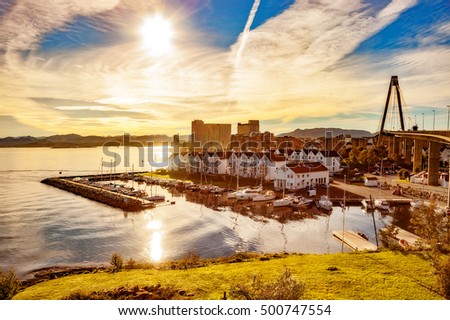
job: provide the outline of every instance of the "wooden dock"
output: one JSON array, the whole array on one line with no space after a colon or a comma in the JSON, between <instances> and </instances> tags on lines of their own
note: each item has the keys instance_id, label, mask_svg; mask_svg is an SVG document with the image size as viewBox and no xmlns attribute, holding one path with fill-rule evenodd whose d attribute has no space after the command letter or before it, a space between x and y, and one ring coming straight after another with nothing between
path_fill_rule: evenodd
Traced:
<instances>
[{"instance_id":1,"label":"wooden dock","mask_svg":"<svg viewBox=\"0 0 450 320\"><path fill-rule=\"evenodd\" d=\"M355 251L375 251L378 249L376 245L370 242L357 233L353 231L349 230L343 231L333 231L333 235L339 242L343 242L346 246Z\"/></svg>"},{"instance_id":2,"label":"wooden dock","mask_svg":"<svg viewBox=\"0 0 450 320\"><path fill-rule=\"evenodd\" d=\"M417 249L424 248L424 243L422 238L395 225L395 229L393 238L398 241L401 246L405 248L413 249Z\"/></svg>"}]
</instances>

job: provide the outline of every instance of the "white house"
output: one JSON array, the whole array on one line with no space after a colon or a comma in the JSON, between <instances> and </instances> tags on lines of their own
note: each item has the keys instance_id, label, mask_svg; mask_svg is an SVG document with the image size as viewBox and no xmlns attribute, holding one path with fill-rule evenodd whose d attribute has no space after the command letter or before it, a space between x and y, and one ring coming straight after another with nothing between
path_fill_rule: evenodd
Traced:
<instances>
[{"instance_id":1,"label":"white house","mask_svg":"<svg viewBox=\"0 0 450 320\"><path fill-rule=\"evenodd\" d=\"M275 190L282 190L284 189L293 191L315 186L321 184L329 184L329 171L324 165L318 162L300 162L298 163L292 163L286 164L276 169L275 173L274 186Z\"/></svg>"},{"instance_id":2,"label":"white house","mask_svg":"<svg viewBox=\"0 0 450 320\"><path fill-rule=\"evenodd\" d=\"M216 174L223 175L227 173L227 164L226 153L222 152L208 152L203 155L204 172L210 174Z\"/></svg>"}]
</instances>

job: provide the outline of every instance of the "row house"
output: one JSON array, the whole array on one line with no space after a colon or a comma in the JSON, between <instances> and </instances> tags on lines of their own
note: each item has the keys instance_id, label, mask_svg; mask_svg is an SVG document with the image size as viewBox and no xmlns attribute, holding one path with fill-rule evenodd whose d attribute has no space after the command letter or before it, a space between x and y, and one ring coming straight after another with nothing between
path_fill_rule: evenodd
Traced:
<instances>
[{"instance_id":1,"label":"row house","mask_svg":"<svg viewBox=\"0 0 450 320\"><path fill-rule=\"evenodd\" d=\"M329 171L321 162L302 162L300 163L288 163L276 169L275 173L274 186L276 190L286 190L293 191L318 186L316 185L329 184Z\"/></svg>"},{"instance_id":2,"label":"row house","mask_svg":"<svg viewBox=\"0 0 450 320\"><path fill-rule=\"evenodd\" d=\"M329 151L313 149L287 150L280 150L275 151L278 155L282 155L286 157L288 161L300 161L319 162L323 164L329 171L330 175L341 171L341 158L338 152L334 151Z\"/></svg>"},{"instance_id":3,"label":"row house","mask_svg":"<svg viewBox=\"0 0 450 320\"><path fill-rule=\"evenodd\" d=\"M286 188L294 190L316 185L317 184L328 184L330 169L322 163L328 154L317 151L313 152L302 150L297 151L293 150L288 150L285 154L281 152L217 152L189 153L177 155L172 155L169 162L169 170L181 170L190 173L198 173L202 172L210 174L237 176L245 178L252 178L267 181L274 181L276 189L283 183ZM320 161L310 161L308 157L312 154L316 155ZM281 172L285 172L288 171L285 178ZM298 173L302 175L297 177Z\"/></svg>"}]
</instances>

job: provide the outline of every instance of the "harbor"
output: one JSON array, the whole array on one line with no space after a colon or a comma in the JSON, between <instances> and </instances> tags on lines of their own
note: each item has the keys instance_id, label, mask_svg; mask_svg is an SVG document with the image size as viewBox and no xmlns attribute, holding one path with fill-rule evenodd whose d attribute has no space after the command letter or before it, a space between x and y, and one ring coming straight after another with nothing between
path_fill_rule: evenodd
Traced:
<instances>
[{"instance_id":1,"label":"harbor","mask_svg":"<svg viewBox=\"0 0 450 320\"><path fill-rule=\"evenodd\" d=\"M302 210L290 207L274 207L270 201L261 202L248 200L224 199L228 193L236 191L236 180L208 177L207 181L203 178L203 185L214 185L228 190L217 194L218 188L205 188L202 192L199 177L166 175L158 176L153 172L139 168L133 180L131 172L124 167L116 167L117 174L102 174L98 164L102 154L102 149L85 149L49 149L44 153L37 149L9 149L4 151L5 156L16 159L15 163L9 163L6 171L0 178L4 184L9 186L0 197L5 206L7 215L0 218L3 236L13 240L6 243L0 251L0 259L4 268L14 265L19 273L48 266L70 264L102 263L109 260L112 252L118 252L127 258L166 261L179 258L191 251L197 252L201 257L219 257L242 251L270 252L333 253L341 251L341 245L333 238L332 231L341 230L343 213L339 203L343 203L344 193L339 188L339 180L332 181L328 192L331 200L336 201L331 211L319 210L314 203ZM147 192L148 196L165 196L164 202L153 201L156 207L131 211L112 206L40 183L50 177L71 180L76 183L88 183L97 183L109 189L121 184L128 192L131 188ZM345 191L346 206L353 204L345 210L346 229L363 233L368 236L370 242L375 243L373 218L361 209L361 196ZM409 209L405 204L404 212L395 207L389 214L374 211L377 231L393 223L408 231ZM257 183L241 178L241 186L255 187ZM323 194L327 195L327 189L317 186L317 199ZM26 167L31 170L15 171L16 166ZM305 191L295 193L312 200ZM275 191L278 198L282 199L283 191ZM137 149L132 149L134 156L138 159ZM372 187L372 192L375 196L379 191ZM112 196L118 192L103 192ZM83 186L86 192L91 189ZM264 185L266 191L270 185ZM119 175L125 173L121 180Z\"/></svg>"},{"instance_id":2,"label":"harbor","mask_svg":"<svg viewBox=\"0 0 450 320\"><path fill-rule=\"evenodd\" d=\"M147 171L138 172L131 172L106 174L70 176L47 178L40 182L109 206L132 212L137 212L153 208L163 204L175 204L152 194L151 189L156 185L168 189L172 193L177 192L185 196L187 200L209 207L216 211L222 211L228 209L241 214L258 218L269 218L284 222L290 220L297 220L326 214L331 210L331 206L347 205L361 205L361 197L351 193L347 193L345 202L343 191L331 186L317 188L311 197L305 189L294 193L286 193L274 190L268 186L250 186L234 189L219 186L212 183L204 184L191 182L193 181L158 177ZM327 208L321 205L324 198L330 203ZM194 181L198 181L194 175Z\"/></svg>"}]
</instances>

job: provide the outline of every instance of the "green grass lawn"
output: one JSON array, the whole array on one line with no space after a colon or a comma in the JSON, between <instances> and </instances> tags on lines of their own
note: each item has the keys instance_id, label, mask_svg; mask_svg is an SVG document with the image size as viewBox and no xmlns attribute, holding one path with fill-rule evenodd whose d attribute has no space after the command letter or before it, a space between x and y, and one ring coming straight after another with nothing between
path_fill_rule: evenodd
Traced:
<instances>
[{"instance_id":1,"label":"green grass lawn","mask_svg":"<svg viewBox=\"0 0 450 320\"><path fill-rule=\"evenodd\" d=\"M177 290L183 290L190 294L192 299L220 299L225 291L229 292L232 285L239 283L248 283L254 274L262 274L264 281L272 282L279 276L285 267L289 268L294 277L305 284L306 290L304 298L316 300L354 299L383 300L387 299L402 300L412 299L420 300L443 299L437 292L436 277L427 260L417 253L404 253L392 251L383 251L374 253L351 253L323 255L284 255L280 258L272 258L264 262L257 258L251 261L234 263L216 264L184 270L142 269L125 270L117 273L102 272L69 276L43 282L27 288L14 297L14 299L62 299L79 290L86 292L106 291L121 287L147 286L159 284L172 287Z\"/></svg>"}]
</instances>

